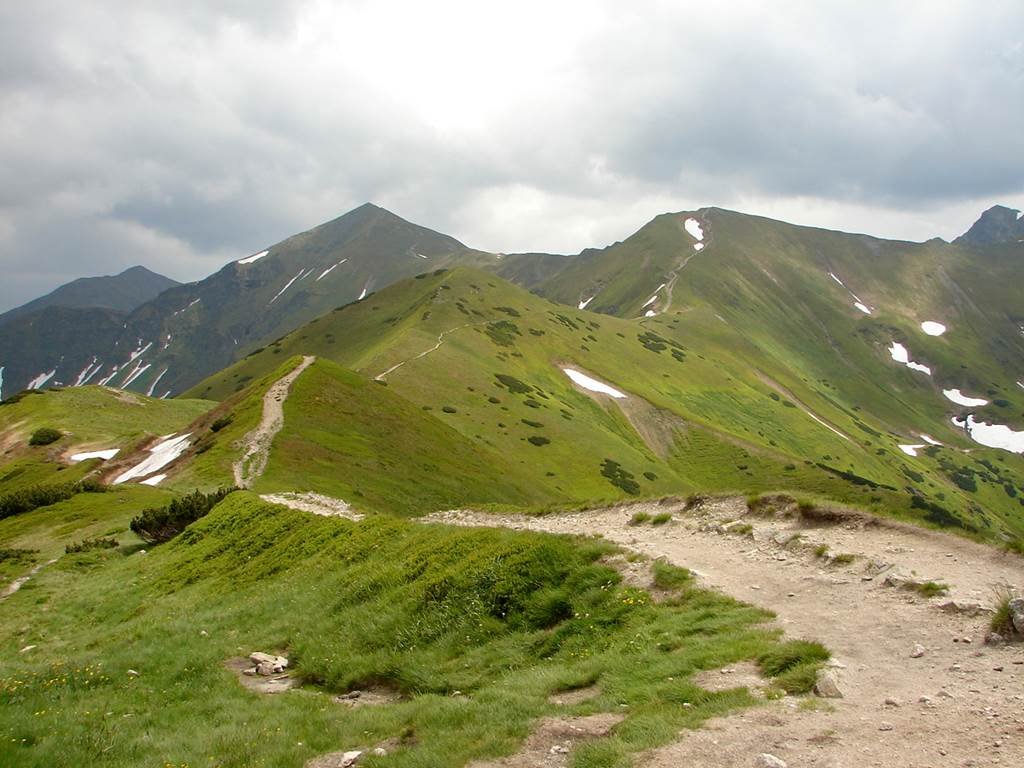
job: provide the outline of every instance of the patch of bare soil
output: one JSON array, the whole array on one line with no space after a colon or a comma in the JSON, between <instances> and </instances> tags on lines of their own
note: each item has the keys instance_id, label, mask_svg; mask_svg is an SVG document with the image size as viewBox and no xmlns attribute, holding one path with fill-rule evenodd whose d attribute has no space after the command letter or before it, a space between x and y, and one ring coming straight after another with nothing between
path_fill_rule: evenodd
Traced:
<instances>
[{"instance_id":1,"label":"patch of bare soil","mask_svg":"<svg viewBox=\"0 0 1024 768\"><path fill-rule=\"evenodd\" d=\"M495 760L477 761L469 764L468 768L559 768L568 765L572 750L578 743L607 735L620 722L624 719L624 715L613 713L602 713L583 717L553 717L540 720L534 732L528 737L521 750L513 755Z\"/></svg>"},{"instance_id":2,"label":"patch of bare soil","mask_svg":"<svg viewBox=\"0 0 1024 768\"><path fill-rule=\"evenodd\" d=\"M999 584L1024 589L1024 559L952 535L853 515L830 520L749 515L743 498L708 499L688 510L681 504L661 506L654 502L542 517L499 516L463 511L440 513L429 519L455 524L500 526L567 534L598 534L633 551L691 569L703 585L774 611L786 636L820 640L831 650L842 699L787 698L716 721L638 759L637 765L649 768L692 765L713 768L754 765L760 753L772 753L793 767L890 766L910 767L1024 765L1024 645L985 646L989 618L986 611ZM948 595L928 599L912 589L893 588L890 573L914 580L933 580L950 586ZM627 525L634 512L672 512L673 522L660 527ZM725 532L736 520L752 526L747 536ZM824 546L833 558L818 556Z\"/></svg>"},{"instance_id":3,"label":"patch of bare soil","mask_svg":"<svg viewBox=\"0 0 1024 768\"><path fill-rule=\"evenodd\" d=\"M252 662L245 658L231 658L224 663L225 667L235 673L240 683L246 688L255 692L265 694L275 694L287 691L298 686L301 682L286 672L271 676L248 675L243 672L252 667Z\"/></svg>"},{"instance_id":4,"label":"patch of bare soil","mask_svg":"<svg viewBox=\"0 0 1024 768\"><path fill-rule=\"evenodd\" d=\"M584 687L560 692L551 695L548 699L549 703L558 706L568 707L577 705L595 698L600 695L600 689L596 684Z\"/></svg>"},{"instance_id":5,"label":"patch of bare soil","mask_svg":"<svg viewBox=\"0 0 1024 768\"><path fill-rule=\"evenodd\" d=\"M752 661L744 661L719 669L702 671L692 676L691 681L696 685L706 690L714 692L724 691L739 688L747 688L753 696L761 696L770 683L763 677L757 664Z\"/></svg>"},{"instance_id":6,"label":"patch of bare soil","mask_svg":"<svg viewBox=\"0 0 1024 768\"><path fill-rule=\"evenodd\" d=\"M331 697L333 702L352 708L356 708L368 706L379 706L397 703L403 700L402 694L387 688L380 687L363 690L357 690Z\"/></svg>"}]
</instances>

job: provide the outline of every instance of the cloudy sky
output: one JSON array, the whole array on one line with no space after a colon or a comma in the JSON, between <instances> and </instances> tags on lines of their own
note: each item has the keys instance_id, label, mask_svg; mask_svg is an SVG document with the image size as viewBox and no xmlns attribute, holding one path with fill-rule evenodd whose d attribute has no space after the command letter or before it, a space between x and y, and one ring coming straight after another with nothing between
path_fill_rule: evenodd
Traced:
<instances>
[{"instance_id":1,"label":"cloudy sky","mask_svg":"<svg viewBox=\"0 0 1024 768\"><path fill-rule=\"evenodd\" d=\"M517 3L259 0L89 0L0 4L0 312L76 276L115 272L139 262L179 280L190 280L369 200L482 249L572 251L621 239L659 212L718 205L810 224L908 239L953 238L996 201L1024 209L1024 5L1018 0L977 2L618 2L599 0Z\"/></svg>"}]
</instances>

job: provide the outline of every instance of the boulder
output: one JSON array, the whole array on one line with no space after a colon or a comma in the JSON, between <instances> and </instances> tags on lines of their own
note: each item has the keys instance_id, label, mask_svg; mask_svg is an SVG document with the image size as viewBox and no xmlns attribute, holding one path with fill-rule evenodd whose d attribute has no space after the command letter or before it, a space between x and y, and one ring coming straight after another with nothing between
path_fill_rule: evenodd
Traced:
<instances>
[{"instance_id":1,"label":"boulder","mask_svg":"<svg viewBox=\"0 0 1024 768\"><path fill-rule=\"evenodd\" d=\"M1024 636L1024 598L1014 598L1009 601L1008 605L1011 622L1014 628L1018 634Z\"/></svg>"},{"instance_id":2,"label":"boulder","mask_svg":"<svg viewBox=\"0 0 1024 768\"><path fill-rule=\"evenodd\" d=\"M988 613L992 613L990 609L976 602L968 602L952 600L939 605L939 608L945 612L959 614L973 617Z\"/></svg>"},{"instance_id":3,"label":"boulder","mask_svg":"<svg viewBox=\"0 0 1024 768\"><path fill-rule=\"evenodd\" d=\"M815 694L824 698L844 698L839 686L839 678L835 671L828 669L821 669L818 673L814 689Z\"/></svg>"},{"instance_id":4,"label":"boulder","mask_svg":"<svg viewBox=\"0 0 1024 768\"><path fill-rule=\"evenodd\" d=\"M755 766L758 768L787 768L787 764L779 758L769 753L761 753L756 757Z\"/></svg>"},{"instance_id":5,"label":"boulder","mask_svg":"<svg viewBox=\"0 0 1024 768\"><path fill-rule=\"evenodd\" d=\"M254 664L255 673L262 676L269 676L280 674L285 671L289 665L289 660L285 657L259 652L252 652L249 657L250 661Z\"/></svg>"},{"instance_id":6,"label":"boulder","mask_svg":"<svg viewBox=\"0 0 1024 768\"><path fill-rule=\"evenodd\" d=\"M915 644L910 654L910 658L921 658L925 653L925 648L920 644Z\"/></svg>"}]
</instances>

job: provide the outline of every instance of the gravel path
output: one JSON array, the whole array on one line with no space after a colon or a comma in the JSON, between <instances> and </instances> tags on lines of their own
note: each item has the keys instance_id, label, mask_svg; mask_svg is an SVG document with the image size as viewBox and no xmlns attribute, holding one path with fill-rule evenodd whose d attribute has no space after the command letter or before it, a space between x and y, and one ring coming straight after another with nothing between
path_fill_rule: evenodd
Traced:
<instances>
[{"instance_id":1,"label":"gravel path","mask_svg":"<svg viewBox=\"0 0 1024 768\"><path fill-rule=\"evenodd\" d=\"M304 356L301 363L271 386L264 396L262 417L258 427L246 434L243 440L244 450L242 456L233 466L234 484L241 488L249 488L256 479L262 474L266 467L273 439L283 426L283 404L287 397L291 386L301 373L315 361L314 356Z\"/></svg>"},{"instance_id":2,"label":"gravel path","mask_svg":"<svg viewBox=\"0 0 1024 768\"><path fill-rule=\"evenodd\" d=\"M843 699L786 699L711 722L702 730L682 733L679 741L641 756L636 764L645 768L753 766L759 753L773 753L792 767L889 766L893 767L1024 765L1024 645L994 646L983 645L989 615L943 611L940 606L950 601L990 604L999 584L1024 588L1024 560L960 538L896 523L853 520L813 528L797 519L750 517L742 499L716 499L688 511L680 504L639 504L536 518L494 516L468 511L437 513L431 520L464 525L502 526L559 533L596 534L653 558L658 556L695 571L704 585L772 610L788 636L820 640L833 651ZM949 584L948 596L929 599L884 583L891 573ZM629 519L637 511L673 513L673 521L665 526L629 526ZM818 544L858 556L848 565L830 565L813 552ZM751 534L721 533L720 525L739 519L753 527ZM917 643L925 650L918 658L910 657ZM798 532L800 537L787 545L779 544Z\"/></svg>"}]
</instances>

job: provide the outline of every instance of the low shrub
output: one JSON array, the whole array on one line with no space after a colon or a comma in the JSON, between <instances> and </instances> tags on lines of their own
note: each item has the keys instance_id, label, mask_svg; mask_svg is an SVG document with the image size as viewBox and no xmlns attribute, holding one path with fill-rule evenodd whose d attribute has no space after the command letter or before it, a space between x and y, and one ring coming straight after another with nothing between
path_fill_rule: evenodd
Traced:
<instances>
[{"instance_id":1,"label":"low shrub","mask_svg":"<svg viewBox=\"0 0 1024 768\"><path fill-rule=\"evenodd\" d=\"M223 429L232 423L234 418L233 414L229 413L216 419L210 426L210 431L216 433Z\"/></svg>"},{"instance_id":2,"label":"low shrub","mask_svg":"<svg viewBox=\"0 0 1024 768\"><path fill-rule=\"evenodd\" d=\"M29 440L29 446L43 446L48 445L60 439L63 435L60 431L49 427L41 427L33 432Z\"/></svg>"},{"instance_id":3,"label":"low shrub","mask_svg":"<svg viewBox=\"0 0 1024 768\"><path fill-rule=\"evenodd\" d=\"M528 442L529 442L535 446L541 446L549 444L551 441L547 437L536 435L527 438Z\"/></svg>"},{"instance_id":4,"label":"low shrub","mask_svg":"<svg viewBox=\"0 0 1024 768\"><path fill-rule=\"evenodd\" d=\"M631 518L628 525L636 526L650 521L651 517L650 513L646 512L636 512Z\"/></svg>"},{"instance_id":5,"label":"low shrub","mask_svg":"<svg viewBox=\"0 0 1024 768\"><path fill-rule=\"evenodd\" d=\"M1017 635L1013 622L1009 603L1017 596L1009 586L1004 586L996 589L992 615L990 621L990 630L1006 638L1011 638Z\"/></svg>"},{"instance_id":6,"label":"low shrub","mask_svg":"<svg viewBox=\"0 0 1024 768\"><path fill-rule=\"evenodd\" d=\"M144 509L140 515L132 519L130 526L132 531L148 544L153 545L166 542L178 535L189 525L207 514L218 503L237 488L223 488L211 493L204 493L198 490L190 494L174 500L162 507Z\"/></svg>"},{"instance_id":7,"label":"low shrub","mask_svg":"<svg viewBox=\"0 0 1024 768\"><path fill-rule=\"evenodd\" d=\"M664 512L653 516L651 519L651 525L658 526L666 524L672 520L672 516L669 512Z\"/></svg>"},{"instance_id":8,"label":"low shrub","mask_svg":"<svg viewBox=\"0 0 1024 768\"><path fill-rule=\"evenodd\" d=\"M0 495L0 519L28 512L66 500L81 492L101 492L105 490L105 486L93 479L89 478L79 482L47 485L30 486L7 494Z\"/></svg>"},{"instance_id":9,"label":"low shrub","mask_svg":"<svg viewBox=\"0 0 1024 768\"><path fill-rule=\"evenodd\" d=\"M119 543L116 539L108 537L98 537L91 539L85 539L80 542L66 545L65 550L65 554L77 553L100 549L111 549L119 547Z\"/></svg>"}]
</instances>

